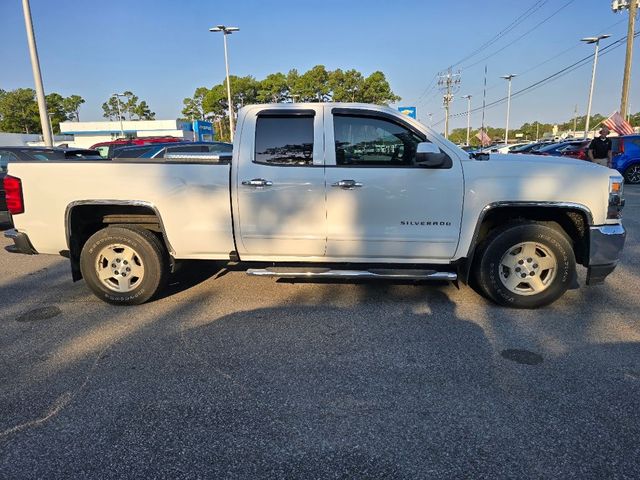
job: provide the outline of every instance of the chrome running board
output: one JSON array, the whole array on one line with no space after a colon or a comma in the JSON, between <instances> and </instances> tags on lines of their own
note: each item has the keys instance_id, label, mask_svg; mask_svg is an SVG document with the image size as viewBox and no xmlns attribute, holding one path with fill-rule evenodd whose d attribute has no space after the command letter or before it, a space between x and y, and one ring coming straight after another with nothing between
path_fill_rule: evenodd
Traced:
<instances>
[{"instance_id":1,"label":"chrome running board","mask_svg":"<svg viewBox=\"0 0 640 480\"><path fill-rule=\"evenodd\" d=\"M387 269L355 270L334 270L327 268L283 267L272 267L263 269L247 269L246 274L254 276L276 277L283 278L350 278L404 280L423 280L446 281L453 281L457 280L457 274L453 272L441 272L433 270Z\"/></svg>"}]
</instances>

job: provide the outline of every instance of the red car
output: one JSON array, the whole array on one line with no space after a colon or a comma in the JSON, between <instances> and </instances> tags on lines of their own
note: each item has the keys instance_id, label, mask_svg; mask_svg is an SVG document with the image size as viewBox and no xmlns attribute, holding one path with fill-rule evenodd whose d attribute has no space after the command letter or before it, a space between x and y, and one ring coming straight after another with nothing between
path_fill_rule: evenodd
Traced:
<instances>
[{"instance_id":1,"label":"red car","mask_svg":"<svg viewBox=\"0 0 640 480\"><path fill-rule=\"evenodd\" d=\"M96 143L89 148L98 150L102 156L108 158L112 157L114 148L127 146L142 145L157 143L182 142L185 139L169 136L162 137L140 137L129 139L119 139L111 141Z\"/></svg>"},{"instance_id":2,"label":"red car","mask_svg":"<svg viewBox=\"0 0 640 480\"><path fill-rule=\"evenodd\" d=\"M566 156L582 160L586 160L589 161L588 154L588 148L592 140L588 139L576 144L570 145L559 152L561 156Z\"/></svg>"}]
</instances>

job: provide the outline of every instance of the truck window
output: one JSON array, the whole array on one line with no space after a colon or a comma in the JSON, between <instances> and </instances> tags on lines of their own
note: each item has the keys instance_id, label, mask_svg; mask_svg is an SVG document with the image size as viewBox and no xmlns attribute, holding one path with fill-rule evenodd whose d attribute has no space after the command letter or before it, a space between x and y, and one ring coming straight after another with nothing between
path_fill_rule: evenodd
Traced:
<instances>
[{"instance_id":1,"label":"truck window","mask_svg":"<svg viewBox=\"0 0 640 480\"><path fill-rule=\"evenodd\" d=\"M0 150L0 173L5 173L7 172L8 162L11 161L17 161L18 159L13 153L6 151Z\"/></svg>"},{"instance_id":2,"label":"truck window","mask_svg":"<svg viewBox=\"0 0 640 480\"><path fill-rule=\"evenodd\" d=\"M411 130L395 122L380 118L362 116L334 114L334 127L336 158L337 165L348 166L366 166L393 167L414 165L417 144L424 140Z\"/></svg>"},{"instance_id":3,"label":"truck window","mask_svg":"<svg viewBox=\"0 0 640 480\"><path fill-rule=\"evenodd\" d=\"M255 149L255 162L270 165L305 166L313 164L313 115L270 115L268 116L258 116L256 126Z\"/></svg>"}]
</instances>

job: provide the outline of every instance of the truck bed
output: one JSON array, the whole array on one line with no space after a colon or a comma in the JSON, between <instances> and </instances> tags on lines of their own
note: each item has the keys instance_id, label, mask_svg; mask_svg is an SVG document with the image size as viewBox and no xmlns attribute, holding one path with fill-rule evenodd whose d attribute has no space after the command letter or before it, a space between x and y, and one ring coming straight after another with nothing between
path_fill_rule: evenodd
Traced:
<instances>
[{"instance_id":1,"label":"truck bed","mask_svg":"<svg viewBox=\"0 0 640 480\"><path fill-rule=\"evenodd\" d=\"M67 249L67 211L72 206L84 203L117 202L136 203L154 208L164 227L174 258L181 259L228 259L230 251L234 250L230 201L230 165L226 163L216 164L208 163L132 162L91 162L28 162L11 164L10 174L21 179L23 184L25 212L16 218L16 227L28 235L37 252L56 254Z\"/></svg>"}]
</instances>

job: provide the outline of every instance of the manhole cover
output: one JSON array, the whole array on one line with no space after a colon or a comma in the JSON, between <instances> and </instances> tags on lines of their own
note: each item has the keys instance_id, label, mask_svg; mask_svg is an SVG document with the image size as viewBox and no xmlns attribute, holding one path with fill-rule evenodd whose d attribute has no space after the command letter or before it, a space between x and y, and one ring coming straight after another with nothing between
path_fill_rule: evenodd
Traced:
<instances>
[{"instance_id":1,"label":"manhole cover","mask_svg":"<svg viewBox=\"0 0 640 480\"><path fill-rule=\"evenodd\" d=\"M31 310L23 314L17 318L16 322L28 322L39 321L49 319L54 317L62 313L58 307L54 306L48 306Z\"/></svg>"},{"instance_id":2,"label":"manhole cover","mask_svg":"<svg viewBox=\"0 0 640 480\"><path fill-rule=\"evenodd\" d=\"M501 356L506 359L522 364L531 365L535 365L539 364L543 362L543 357L536 353L527 350L521 349L506 349L501 352Z\"/></svg>"}]
</instances>

